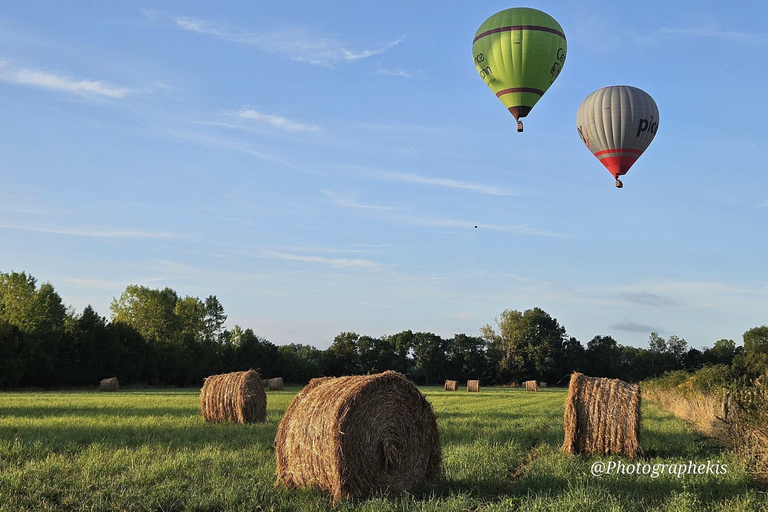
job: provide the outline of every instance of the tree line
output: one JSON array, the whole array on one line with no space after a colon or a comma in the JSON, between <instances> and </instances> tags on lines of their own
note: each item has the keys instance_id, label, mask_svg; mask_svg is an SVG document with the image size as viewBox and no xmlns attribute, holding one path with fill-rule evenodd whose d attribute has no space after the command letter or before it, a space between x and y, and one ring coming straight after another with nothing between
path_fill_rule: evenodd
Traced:
<instances>
[{"instance_id":1,"label":"tree line","mask_svg":"<svg viewBox=\"0 0 768 512\"><path fill-rule=\"evenodd\" d=\"M180 296L171 288L155 289L132 284L110 304L110 318L102 317L89 305L80 313L66 307L50 282L39 285L34 277L23 272L0 273L0 387L92 387L103 378L116 376L123 385L199 386L207 375L255 368L266 378L280 376L290 383L307 383L312 377L372 373L392 369L406 374L418 384L439 384L448 378L455 380L480 379L484 385L507 384L533 379L556 385L574 370L590 375L639 381L675 370L695 370L708 365L728 365L750 379L768 370L768 325L747 330L742 347L729 338L716 341L711 348L690 348L685 340L674 335L666 339L651 332L647 349L623 345L607 334L595 336L585 345L569 335L556 319L540 308L503 311L493 322L480 328L479 335L457 334L448 339L433 333L407 331L376 337L349 332L339 333L325 351L304 344L277 345L241 326L225 329L226 312L215 294L204 298Z\"/></svg>"}]
</instances>

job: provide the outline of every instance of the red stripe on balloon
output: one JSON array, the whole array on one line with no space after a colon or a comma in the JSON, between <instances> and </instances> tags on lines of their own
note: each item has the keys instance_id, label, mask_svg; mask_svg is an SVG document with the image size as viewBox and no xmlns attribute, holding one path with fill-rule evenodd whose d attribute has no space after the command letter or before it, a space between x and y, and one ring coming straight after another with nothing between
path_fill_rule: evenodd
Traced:
<instances>
[{"instance_id":1,"label":"red stripe on balloon","mask_svg":"<svg viewBox=\"0 0 768 512\"><path fill-rule=\"evenodd\" d=\"M512 26L508 26L491 29L478 35L474 38L473 43L482 38L494 34L504 32L508 32L520 30L528 30L548 32L559 36L566 40L566 38L564 34L556 29L542 26L524 25L516 25Z\"/></svg>"},{"instance_id":2,"label":"red stripe on balloon","mask_svg":"<svg viewBox=\"0 0 768 512\"><path fill-rule=\"evenodd\" d=\"M507 94L516 93L532 93L541 96L544 94L544 91L533 88L522 87L518 88L512 88L501 90L496 93L496 96L500 98L502 96Z\"/></svg>"},{"instance_id":3,"label":"red stripe on balloon","mask_svg":"<svg viewBox=\"0 0 768 512\"><path fill-rule=\"evenodd\" d=\"M616 149L608 149L599 151L593 154L597 157L604 154L613 153L630 153L635 154L639 156L644 152L641 150L629 148L618 148Z\"/></svg>"}]
</instances>

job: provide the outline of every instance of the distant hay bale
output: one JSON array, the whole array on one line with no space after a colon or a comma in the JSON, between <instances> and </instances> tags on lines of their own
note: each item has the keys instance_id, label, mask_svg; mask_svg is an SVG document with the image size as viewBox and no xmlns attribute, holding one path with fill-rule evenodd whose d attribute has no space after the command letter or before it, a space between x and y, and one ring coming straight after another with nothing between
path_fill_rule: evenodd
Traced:
<instances>
[{"instance_id":1,"label":"distant hay bale","mask_svg":"<svg viewBox=\"0 0 768 512\"><path fill-rule=\"evenodd\" d=\"M529 380L531 381L526 381L524 382L526 390L526 391L530 391L537 392L538 390L538 385L536 380Z\"/></svg>"},{"instance_id":2,"label":"distant hay bale","mask_svg":"<svg viewBox=\"0 0 768 512\"><path fill-rule=\"evenodd\" d=\"M470 392L479 392L480 388L480 381L478 380L468 380L467 383L467 391Z\"/></svg>"},{"instance_id":3,"label":"distant hay bale","mask_svg":"<svg viewBox=\"0 0 768 512\"><path fill-rule=\"evenodd\" d=\"M119 383L117 378L113 377L114 378L109 378L101 380L99 387L100 391L110 392L114 392L119 391Z\"/></svg>"},{"instance_id":4,"label":"distant hay bale","mask_svg":"<svg viewBox=\"0 0 768 512\"><path fill-rule=\"evenodd\" d=\"M438 481L442 471L442 458L439 433L434 412L423 394L404 375L391 371L378 374L314 379L294 397L279 425L275 442L277 466L277 482L289 488L319 488L329 493L335 503L344 498L363 498L391 493L411 492L418 488Z\"/></svg>"},{"instance_id":5,"label":"distant hay bale","mask_svg":"<svg viewBox=\"0 0 768 512\"><path fill-rule=\"evenodd\" d=\"M457 391L458 387L458 381L452 380L446 380L444 386L444 390L447 391Z\"/></svg>"},{"instance_id":6,"label":"distant hay bale","mask_svg":"<svg viewBox=\"0 0 768 512\"><path fill-rule=\"evenodd\" d=\"M267 389L269 385L269 379L261 379L263 389Z\"/></svg>"},{"instance_id":7,"label":"distant hay bale","mask_svg":"<svg viewBox=\"0 0 768 512\"><path fill-rule=\"evenodd\" d=\"M266 395L259 376L257 372L253 370L238 372L210 376L205 379L201 392L200 401L202 416L206 422L224 422L247 423L264 422L266 418Z\"/></svg>"},{"instance_id":8,"label":"distant hay bale","mask_svg":"<svg viewBox=\"0 0 768 512\"><path fill-rule=\"evenodd\" d=\"M539 382L538 385L539 388L547 388L548 386L546 382Z\"/></svg>"},{"instance_id":9,"label":"distant hay bale","mask_svg":"<svg viewBox=\"0 0 768 512\"><path fill-rule=\"evenodd\" d=\"M269 391L284 391L284 380L280 377L273 378L268 379L268 384L267 386Z\"/></svg>"},{"instance_id":10,"label":"distant hay bale","mask_svg":"<svg viewBox=\"0 0 768 512\"><path fill-rule=\"evenodd\" d=\"M633 458L643 453L639 443L641 413L640 408L641 402L640 387L636 384L630 384L617 379L587 377L579 373L572 373L568 395L565 405L564 421L565 439L561 449L570 454L586 453L613 454L624 454Z\"/></svg>"}]
</instances>

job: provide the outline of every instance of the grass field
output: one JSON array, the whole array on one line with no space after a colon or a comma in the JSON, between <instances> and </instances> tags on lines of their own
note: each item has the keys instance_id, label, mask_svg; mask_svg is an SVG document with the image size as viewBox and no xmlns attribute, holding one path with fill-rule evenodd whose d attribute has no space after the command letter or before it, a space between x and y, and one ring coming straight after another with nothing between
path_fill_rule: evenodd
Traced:
<instances>
[{"instance_id":1,"label":"grass field","mask_svg":"<svg viewBox=\"0 0 768 512\"><path fill-rule=\"evenodd\" d=\"M279 421L298 387L281 392L268 392L268 422L255 425L205 424L199 413L199 390L127 390L112 394L93 392L34 392L0 393L0 511L39 510L328 510L331 502L318 491L288 490L275 486L274 438ZM443 447L445 476L441 485L421 495L379 498L361 502L342 502L336 510L421 510L425 511L588 510L768 510L768 496L754 486L744 464L651 403L643 403L642 441L647 463L727 463L726 475L644 476L630 475L592 476L589 469L594 461L629 461L616 457L569 456L558 452L563 439L563 405L567 390L549 388L533 394L519 389L490 389L474 394L422 387L437 413Z\"/></svg>"}]
</instances>

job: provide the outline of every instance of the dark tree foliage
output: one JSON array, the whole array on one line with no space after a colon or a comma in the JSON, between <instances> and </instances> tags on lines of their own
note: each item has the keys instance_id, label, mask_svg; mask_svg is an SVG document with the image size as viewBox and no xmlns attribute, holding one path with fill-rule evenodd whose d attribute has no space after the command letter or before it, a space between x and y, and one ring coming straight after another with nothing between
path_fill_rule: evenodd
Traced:
<instances>
[{"instance_id":1,"label":"dark tree foliage","mask_svg":"<svg viewBox=\"0 0 768 512\"><path fill-rule=\"evenodd\" d=\"M196 297L181 297L171 288L155 289L131 284L111 305L111 320L101 316L89 305L79 314L66 308L51 283L38 284L35 278L23 272L0 273L0 387L95 387L102 378L117 377L123 385L147 385L200 386L207 375L252 369L258 370L263 378L282 377L287 383L302 384L315 377L361 374L393 370L404 373L419 384L439 385L446 379L457 380L480 379L484 385L506 384L534 379L558 385L573 371L636 382L677 370L695 371L710 367L727 368L735 377L753 379L768 372L768 326L754 327L743 334L743 348L730 339L717 340L711 348L691 349L685 340L672 334L668 339L651 332L647 348L625 346L609 335L596 335L585 346L576 338L567 336L565 327L542 309L506 310L496 319L496 327L485 325L477 336L456 333L451 339L429 332L402 331L395 334L376 337L341 331L326 350L295 343L278 346L248 329L223 327L227 317L223 306L213 294L202 300Z\"/></svg>"}]
</instances>

